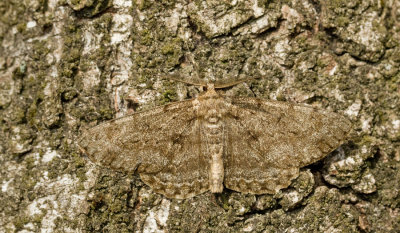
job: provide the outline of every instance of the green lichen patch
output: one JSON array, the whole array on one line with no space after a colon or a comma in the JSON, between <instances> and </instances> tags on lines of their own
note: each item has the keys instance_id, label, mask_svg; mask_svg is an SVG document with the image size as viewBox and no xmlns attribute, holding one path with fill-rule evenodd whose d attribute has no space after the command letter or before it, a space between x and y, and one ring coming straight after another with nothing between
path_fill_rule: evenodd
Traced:
<instances>
[{"instance_id":1,"label":"green lichen patch","mask_svg":"<svg viewBox=\"0 0 400 233\"><path fill-rule=\"evenodd\" d=\"M223 210L215 201L213 194L207 193L196 197L182 201L174 201L171 203L169 216L167 222L167 226L170 231L175 232L205 231L216 231L220 229L223 231L228 231L226 224L227 220L233 222L235 218L227 219L229 217L225 215ZM193 219L197 219L197 224L193 224ZM220 227L225 226L222 228Z\"/></svg>"},{"instance_id":2,"label":"green lichen patch","mask_svg":"<svg viewBox=\"0 0 400 233\"><path fill-rule=\"evenodd\" d=\"M5 80L2 82L0 82L0 109L4 109L5 108L10 104L11 100L11 95L12 89L11 91L11 86L10 82L6 82Z\"/></svg>"},{"instance_id":3,"label":"green lichen patch","mask_svg":"<svg viewBox=\"0 0 400 233\"><path fill-rule=\"evenodd\" d=\"M361 212L359 219L359 225L360 229L366 232L383 232L381 231L390 232L397 232L400 227L400 214L396 212L393 212L393 209L384 206L379 204L371 204L370 202L362 201L356 205L357 209Z\"/></svg>"},{"instance_id":4,"label":"green lichen patch","mask_svg":"<svg viewBox=\"0 0 400 233\"><path fill-rule=\"evenodd\" d=\"M189 4L189 8L188 12L192 20L201 31L209 38L210 38L225 34L232 30L234 28L250 19L253 15L251 8L251 4L246 4L246 2L240 2L236 5L232 5L228 2L214 1L207 1L204 5L199 2L194 2ZM231 20L234 18L236 20Z\"/></svg>"},{"instance_id":5,"label":"green lichen patch","mask_svg":"<svg viewBox=\"0 0 400 233\"><path fill-rule=\"evenodd\" d=\"M77 15L81 17L86 17L90 18L102 13L108 9L112 6L112 1L106 0L69 0L68 3L71 8L75 11L76 11Z\"/></svg>"},{"instance_id":6,"label":"green lichen patch","mask_svg":"<svg viewBox=\"0 0 400 233\"><path fill-rule=\"evenodd\" d=\"M354 207L341 203L339 191L335 189L329 189L325 187L318 187L315 191L314 195L308 200L309 204L301 210L299 214L296 214L297 218L289 218L290 215L281 214L275 216L271 213L269 221L274 227L275 230L284 229L303 229L304 231L308 231L319 228L336 230L350 232L357 232L358 213Z\"/></svg>"},{"instance_id":7,"label":"green lichen patch","mask_svg":"<svg viewBox=\"0 0 400 233\"><path fill-rule=\"evenodd\" d=\"M176 100L176 92L173 90L169 90L171 89L167 90L163 92L161 97L160 102L163 104L170 102L174 100Z\"/></svg>"},{"instance_id":8,"label":"green lichen patch","mask_svg":"<svg viewBox=\"0 0 400 233\"><path fill-rule=\"evenodd\" d=\"M345 156L338 151L334 152L332 157L331 156L325 160L326 163L324 167L323 174L325 180L329 183L338 187L345 187L359 183L363 176L365 171L368 165L365 161L373 157L376 153L376 147L370 144L370 146L363 145L363 146L358 148L354 148L350 153Z\"/></svg>"},{"instance_id":9,"label":"green lichen patch","mask_svg":"<svg viewBox=\"0 0 400 233\"><path fill-rule=\"evenodd\" d=\"M377 194L376 198L373 202L386 206L390 208L400 208L400 173L399 171L400 165L399 161L394 160L390 159L389 161L385 161L379 160L372 172L376 178L377 182ZM390 177L390 179L386 178Z\"/></svg>"},{"instance_id":10,"label":"green lichen patch","mask_svg":"<svg viewBox=\"0 0 400 233\"><path fill-rule=\"evenodd\" d=\"M63 37L64 45L60 64L59 65L59 76L68 78L72 78L75 75L79 65L83 42L82 39L82 30L78 27L80 26L73 21L70 21L65 24L64 28L65 34Z\"/></svg>"},{"instance_id":11,"label":"green lichen patch","mask_svg":"<svg viewBox=\"0 0 400 233\"><path fill-rule=\"evenodd\" d=\"M282 190L282 193L278 193L274 198L279 198L279 205L286 211L293 209L299 206L306 197L311 193L313 189L315 184L313 174L308 170L304 171L301 171L298 178L295 179L288 189Z\"/></svg>"},{"instance_id":12,"label":"green lichen patch","mask_svg":"<svg viewBox=\"0 0 400 233\"><path fill-rule=\"evenodd\" d=\"M322 5L322 10L324 13L322 20L323 27L330 29L334 36L338 37L337 45L339 53L347 52L356 57L362 60L374 62L378 61L384 53L384 44L387 40L388 32L386 28L377 13L382 10L383 5L376 2L369 3L357 1L330 1Z\"/></svg>"},{"instance_id":13,"label":"green lichen patch","mask_svg":"<svg viewBox=\"0 0 400 233\"><path fill-rule=\"evenodd\" d=\"M144 221L142 217L136 216L136 213L140 213L140 211L156 204L151 201L147 202L147 203L137 199L137 191L140 187L139 182L131 177L125 177L120 174L113 174L110 176L103 174L98 180L93 190L94 191L88 199L90 207L86 224L86 230L90 231L111 230L109 231L128 232L133 231L138 221ZM150 196L148 200L153 200ZM135 189L131 187L134 185Z\"/></svg>"},{"instance_id":14,"label":"green lichen patch","mask_svg":"<svg viewBox=\"0 0 400 233\"><path fill-rule=\"evenodd\" d=\"M236 192L234 192L230 194L228 199L227 202L228 207L228 211L227 215L232 215L233 219L232 220L234 219L234 216L242 216L251 211L256 201L256 196L251 194L244 195Z\"/></svg>"}]
</instances>

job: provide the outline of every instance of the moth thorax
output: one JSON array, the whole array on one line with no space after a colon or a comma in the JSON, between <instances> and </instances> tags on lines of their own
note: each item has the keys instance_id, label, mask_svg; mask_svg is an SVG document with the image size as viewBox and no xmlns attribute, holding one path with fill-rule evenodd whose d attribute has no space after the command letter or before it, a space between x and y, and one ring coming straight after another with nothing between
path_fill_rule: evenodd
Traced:
<instances>
[{"instance_id":1,"label":"moth thorax","mask_svg":"<svg viewBox=\"0 0 400 233\"><path fill-rule=\"evenodd\" d=\"M210 140L208 141L214 141L218 138L221 138L223 135L223 122L220 121L216 123L211 123L207 121L204 124L204 132Z\"/></svg>"},{"instance_id":2,"label":"moth thorax","mask_svg":"<svg viewBox=\"0 0 400 233\"><path fill-rule=\"evenodd\" d=\"M216 123L220 120L222 116L221 117L221 113L218 112L217 109L209 109L206 114L205 117L206 120L210 123Z\"/></svg>"}]
</instances>

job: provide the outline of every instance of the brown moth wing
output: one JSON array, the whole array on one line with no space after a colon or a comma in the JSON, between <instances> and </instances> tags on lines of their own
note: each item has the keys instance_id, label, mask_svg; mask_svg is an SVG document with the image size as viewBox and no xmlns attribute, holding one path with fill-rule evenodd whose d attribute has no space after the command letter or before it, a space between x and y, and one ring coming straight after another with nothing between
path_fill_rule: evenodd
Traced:
<instances>
[{"instance_id":1,"label":"brown moth wing","mask_svg":"<svg viewBox=\"0 0 400 233\"><path fill-rule=\"evenodd\" d=\"M78 143L92 161L99 165L125 172L139 172L143 181L157 192L164 194L168 197L179 198L184 198L208 191L208 161L201 155L200 142L196 137L198 128L196 116L191 100L169 104L106 122L92 128L85 132Z\"/></svg>"},{"instance_id":2,"label":"brown moth wing","mask_svg":"<svg viewBox=\"0 0 400 233\"><path fill-rule=\"evenodd\" d=\"M170 198L184 199L189 198L209 190L209 157L204 154L204 149L202 145L204 143L201 139L201 131L200 120L196 119L190 122L182 132L179 137L175 139L170 146L168 158L169 158L169 162L164 166L162 170L155 172L149 172L143 171L139 166L139 172L142 180L151 187L155 192L160 193Z\"/></svg>"},{"instance_id":3,"label":"brown moth wing","mask_svg":"<svg viewBox=\"0 0 400 233\"><path fill-rule=\"evenodd\" d=\"M287 187L298 174L300 168L321 159L345 141L351 128L351 123L345 118L337 114L317 110L311 107L284 102L269 101L253 98L233 98L229 100L232 105L230 113L226 118L228 139L225 160L225 176L224 183L227 188L242 192L259 194L264 193L275 193L280 189Z\"/></svg>"},{"instance_id":4,"label":"brown moth wing","mask_svg":"<svg viewBox=\"0 0 400 233\"><path fill-rule=\"evenodd\" d=\"M292 182L290 181L298 176L299 169L296 167L282 167L270 158L269 159L269 154L264 154L261 149L260 146L259 136L257 136L247 127L246 122L243 123L239 118L233 117L228 117L225 119L226 123L226 128L227 140L224 161L224 185L228 188L240 192L258 194L270 193L272 194L283 188L285 188Z\"/></svg>"}]
</instances>

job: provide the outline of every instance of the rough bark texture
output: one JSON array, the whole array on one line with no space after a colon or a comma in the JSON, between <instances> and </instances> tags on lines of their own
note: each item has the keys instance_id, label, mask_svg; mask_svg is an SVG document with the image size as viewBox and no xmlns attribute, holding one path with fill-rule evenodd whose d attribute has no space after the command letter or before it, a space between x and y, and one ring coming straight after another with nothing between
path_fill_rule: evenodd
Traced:
<instances>
[{"instance_id":1,"label":"rough bark texture","mask_svg":"<svg viewBox=\"0 0 400 233\"><path fill-rule=\"evenodd\" d=\"M2 0L0 7L0 232L88 232L93 231L118 232L400 232L400 1L324 0L178 1L117 0ZM323 160L304 169L290 187L275 195L245 195L227 190L218 195L207 193L183 201L168 199L154 193L135 175L126 175L95 166L78 152L75 141L84 130L106 120L165 103L194 97L200 92L197 87L162 79L168 71L178 73L189 81L197 73L208 79L234 79L240 77L263 77L225 90L226 94L301 102L347 115L354 124L352 139Z\"/></svg>"}]
</instances>

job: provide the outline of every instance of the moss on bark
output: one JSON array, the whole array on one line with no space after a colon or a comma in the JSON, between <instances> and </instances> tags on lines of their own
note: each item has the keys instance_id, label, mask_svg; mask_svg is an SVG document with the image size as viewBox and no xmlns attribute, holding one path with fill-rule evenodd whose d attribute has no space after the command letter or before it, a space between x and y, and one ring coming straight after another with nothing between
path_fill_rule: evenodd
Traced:
<instances>
[{"instance_id":1,"label":"moss on bark","mask_svg":"<svg viewBox=\"0 0 400 233\"><path fill-rule=\"evenodd\" d=\"M107 1L70 1L11 0L0 2L0 117L0 232L45 230L59 232L94 231L125 232L138 231L193 232L284 232L340 231L349 232L398 232L400 228L400 99L400 44L400 16L394 9L400 8L399 1L224 1ZM215 80L233 80L246 77L259 78L224 90L226 94L301 102L347 115L354 124L351 140L323 160L304 169L290 187L275 195L246 195L227 190L217 195L206 193L187 200L169 200L153 192L134 174L125 175L97 167L81 155L74 142L82 131L103 121L168 102L195 97L201 91L196 87L165 79L166 73L178 73L187 82L200 79Z\"/></svg>"}]
</instances>

